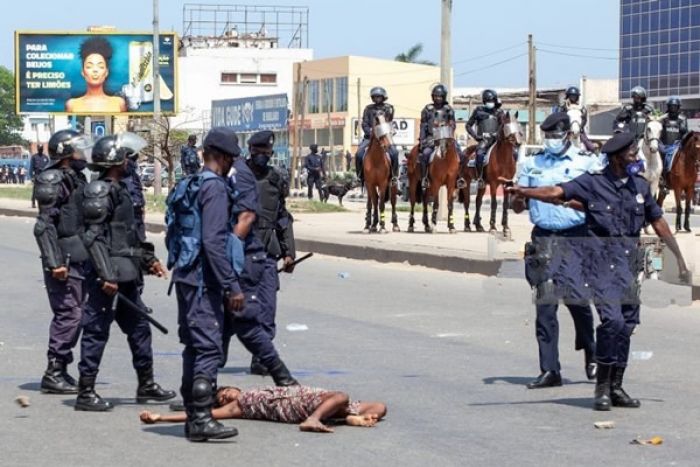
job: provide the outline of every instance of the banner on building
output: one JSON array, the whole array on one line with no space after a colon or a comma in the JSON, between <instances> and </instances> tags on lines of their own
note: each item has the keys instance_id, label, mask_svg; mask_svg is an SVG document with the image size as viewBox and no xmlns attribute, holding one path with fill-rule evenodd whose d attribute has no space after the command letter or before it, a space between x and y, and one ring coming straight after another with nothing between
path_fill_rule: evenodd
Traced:
<instances>
[{"instance_id":1,"label":"banner on building","mask_svg":"<svg viewBox=\"0 0 700 467\"><path fill-rule=\"evenodd\" d=\"M276 94L274 95L260 96L212 101L211 120L212 127L222 126L231 128L237 132L252 132L264 130L272 130L287 129L288 105L288 99L286 94Z\"/></svg>"},{"instance_id":2,"label":"banner on building","mask_svg":"<svg viewBox=\"0 0 700 467\"><path fill-rule=\"evenodd\" d=\"M403 145L411 147L417 143L416 130L416 120L411 118L395 118L391 122L395 132L392 138L394 145ZM357 145L363 137L362 129L358 127L358 118L352 118L352 127L353 131L352 135L353 139L353 144Z\"/></svg>"},{"instance_id":3,"label":"banner on building","mask_svg":"<svg viewBox=\"0 0 700 467\"><path fill-rule=\"evenodd\" d=\"M148 114L153 112L154 89L153 66L153 36L149 34L120 33L32 32L17 31L15 36L16 106L17 113L46 113L82 115L115 115ZM160 40L159 69L160 73L159 86L161 110L165 115L177 113L177 36L173 33L161 33Z\"/></svg>"}]
</instances>

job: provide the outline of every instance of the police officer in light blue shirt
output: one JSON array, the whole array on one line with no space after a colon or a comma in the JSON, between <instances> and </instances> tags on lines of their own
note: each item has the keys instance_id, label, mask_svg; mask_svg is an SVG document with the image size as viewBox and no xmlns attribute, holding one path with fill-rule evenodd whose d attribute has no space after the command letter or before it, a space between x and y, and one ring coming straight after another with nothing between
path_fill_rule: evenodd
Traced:
<instances>
[{"instance_id":1,"label":"police officer in light blue shirt","mask_svg":"<svg viewBox=\"0 0 700 467\"><path fill-rule=\"evenodd\" d=\"M536 289L536 335L539 348L540 376L526 386L531 389L558 386L562 384L558 354L558 323L557 316L558 302L563 299L572 315L576 331L576 350L584 349L586 374L589 379L595 379L596 367L594 362L595 346L592 311L585 295L581 271L585 256L582 239L586 236L585 214L563 205L554 205L531 199L528 203L530 220L534 225L531 242L525 246L526 277L531 286ZM528 158L522 165L517 182L521 187L535 187L553 185L568 181L598 166L597 158L581 154L568 140L570 121L566 112L552 113L540 126L545 135L543 151ZM512 199L514 211L521 212L525 207L525 198L516 196Z\"/></svg>"}]
</instances>

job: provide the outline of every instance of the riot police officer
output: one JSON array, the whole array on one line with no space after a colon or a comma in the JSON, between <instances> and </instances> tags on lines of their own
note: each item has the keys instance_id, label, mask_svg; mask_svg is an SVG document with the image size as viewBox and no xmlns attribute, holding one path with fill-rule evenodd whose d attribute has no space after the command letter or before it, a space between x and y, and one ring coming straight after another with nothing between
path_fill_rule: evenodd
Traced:
<instances>
[{"instance_id":1,"label":"riot police officer","mask_svg":"<svg viewBox=\"0 0 700 467\"><path fill-rule=\"evenodd\" d=\"M138 170L138 152L127 153L126 169L122 181L126 186L133 203L134 212L134 216L136 224L136 230L141 241L146 241L145 224L145 199L143 193L143 185Z\"/></svg>"},{"instance_id":2,"label":"riot police officer","mask_svg":"<svg viewBox=\"0 0 700 467\"><path fill-rule=\"evenodd\" d=\"M290 189L284 177L275 169L268 165L273 152L274 133L270 131L262 131L254 134L248 141L249 153L248 165L256 178L259 197L254 230L258 238L265 247L267 254L264 272L259 283L258 292L261 313L259 320L264 331L270 336L270 340L274 339L276 332L275 322L277 294L279 287L279 279L277 269L277 261L282 259L285 272L290 273L294 270L293 262L296 254L293 230L293 218L286 208L285 200ZM254 354L251 364L251 374L267 375L267 370Z\"/></svg>"},{"instance_id":3,"label":"riot police officer","mask_svg":"<svg viewBox=\"0 0 700 467\"><path fill-rule=\"evenodd\" d=\"M581 113L581 117L580 140L588 152L594 152L595 148L587 136L586 129L588 114L586 106L580 103L580 99L581 93L578 87L574 86L569 86L565 92L565 100L556 110L560 112L567 112L571 109L579 109Z\"/></svg>"},{"instance_id":4,"label":"riot police officer","mask_svg":"<svg viewBox=\"0 0 700 467\"><path fill-rule=\"evenodd\" d=\"M681 102L680 97L669 97L666 103L666 113L662 120L662 134L659 143L659 150L664 156L664 173L667 173L670 169L671 162L673 155L679 147L682 140L688 132L687 117L681 113ZM665 177L661 178L663 184Z\"/></svg>"},{"instance_id":5,"label":"riot police officer","mask_svg":"<svg viewBox=\"0 0 700 467\"><path fill-rule=\"evenodd\" d=\"M363 112L361 125L363 133L363 139L359 146L356 156L356 171L359 179L363 180L363 159L368 147L377 114L383 113L387 122L392 122L394 115L394 107L387 102L389 96L383 87L373 87L370 91L370 97L373 103L366 106ZM398 157L398 152L395 146L391 145L388 150L391 163L391 182L392 186L396 186L398 182L398 172L399 168Z\"/></svg>"},{"instance_id":6,"label":"riot police officer","mask_svg":"<svg viewBox=\"0 0 700 467\"><path fill-rule=\"evenodd\" d=\"M512 193L552 203L574 202L585 211L588 228L588 247L589 263L584 273L601 321L597 329L596 349L597 373L593 409L607 411L613 406L635 408L640 406L640 401L629 396L622 386L630 350L630 339L639 319L636 253L640 232L646 221L650 223L657 234L676 257L681 279L688 282L689 273L677 243L663 217L663 213L652 196L649 184L639 173L635 135L629 131L613 135L600 149L609 156L609 163L604 169L588 172L558 186L532 188L514 187L509 189Z\"/></svg>"},{"instance_id":7,"label":"riot police officer","mask_svg":"<svg viewBox=\"0 0 700 467\"><path fill-rule=\"evenodd\" d=\"M530 220L534 225L530 243L526 249L526 276L530 284L536 291L536 334L539 350L540 376L526 386L531 389L562 385L558 349L559 326L557 318L558 300L563 299L571 314L576 331L575 349L584 350L585 362L584 366L588 379L595 379L595 345L592 309L580 292L585 287L580 280L580 269L586 254L585 245L582 240L586 235L585 214L573 209L530 200L528 204ZM525 187L545 186L564 182L574 178L597 166L597 158L580 154L568 139L570 124L569 116L563 112L557 112L548 116L540 126L545 136L544 151L526 159L518 176L518 185ZM525 207L525 198L514 196L512 200L514 211L521 212Z\"/></svg>"},{"instance_id":8,"label":"riot police officer","mask_svg":"<svg viewBox=\"0 0 700 467\"><path fill-rule=\"evenodd\" d=\"M181 158L180 158L183 174L190 175L197 173L201 166L197 152L196 141L197 140L196 135L193 134L188 136L188 141L187 145L181 147Z\"/></svg>"},{"instance_id":9,"label":"riot police officer","mask_svg":"<svg viewBox=\"0 0 700 467\"><path fill-rule=\"evenodd\" d=\"M184 344L182 385L180 389L187 414L185 436L192 441L229 438L237 435L238 431L232 427L226 427L212 418L211 411L214 406L218 369L223 360L223 333L226 314L241 310L244 305L244 295L231 258L228 251L231 238L233 191L226 178L232 167L234 158L240 154L237 135L229 128L212 128L203 141L204 167L202 171L180 181L168 200L168 230L166 241L169 250L168 267L174 267L173 280L177 293L180 342ZM184 242L199 246L190 252L181 248Z\"/></svg>"},{"instance_id":10,"label":"riot police officer","mask_svg":"<svg viewBox=\"0 0 700 467\"><path fill-rule=\"evenodd\" d=\"M125 306L116 294L120 294L133 302L139 302L139 287L143 280L142 271L165 277L166 272L154 253L153 245L140 240L135 225L133 202L123 181L127 162L127 154L138 151L147 144L143 139L131 133L103 137L97 141L92 151L92 160L90 167L100 173L99 179L88 184L84 189L83 210L85 229L83 241L91 259L85 278L88 297L84 311L78 395L75 406L75 410L94 411L107 411L113 408L111 403L102 399L95 391L94 386L99 367L108 340L111 323L115 320L126 335L133 358L133 365L138 377L137 402L162 401L174 398L175 392L163 390L153 379L153 356L151 342L151 330L147 321L142 315Z\"/></svg>"},{"instance_id":11,"label":"riot police officer","mask_svg":"<svg viewBox=\"0 0 700 467\"><path fill-rule=\"evenodd\" d=\"M35 185L38 175L45 169L49 162L49 158L44 154L44 148L43 144L39 144L37 148L37 153L32 156L30 162L30 170L33 182ZM35 191L35 187L33 187L32 192L32 197L31 201L32 205L32 209L36 207Z\"/></svg>"},{"instance_id":12,"label":"riot police officer","mask_svg":"<svg viewBox=\"0 0 700 467\"><path fill-rule=\"evenodd\" d=\"M495 143L503 121L504 115L496 92L491 89L487 89L482 92L482 105L476 107L466 124L466 129L470 136L478 142L476 153L476 162L477 182L479 187L483 187L483 170L486 156L490 147Z\"/></svg>"},{"instance_id":13,"label":"riot police officer","mask_svg":"<svg viewBox=\"0 0 700 467\"><path fill-rule=\"evenodd\" d=\"M53 317L49 330L48 366L41 382L41 391L46 393L75 394L77 390L77 382L67 373L66 366L73 361L72 349L78 343L85 293L83 286L84 262L89 258L81 239L83 230L82 207L82 193L86 180L82 172L87 163L83 152L88 146L87 140L74 130L63 130L53 134L49 141L49 152L51 163L46 171L39 171L35 178L35 195L39 205L39 214L35 223L34 232L41 255L44 281Z\"/></svg>"},{"instance_id":14,"label":"riot police officer","mask_svg":"<svg viewBox=\"0 0 700 467\"><path fill-rule=\"evenodd\" d=\"M447 101L447 88L441 84L437 84L431 91L431 95L432 103L425 106L421 112L419 140L421 175L422 185L424 189L428 188L430 183L429 178L429 166L432 155L435 151L435 144L433 132L436 120L444 121L454 129L456 126L456 119L454 111ZM461 154L458 148L457 153Z\"/></svg>"},{"instance_id":15,"label":"riot police officer","mask_svg":"<svg viewBox=\"0 0 700 467\"><path fill-rule=\"evenodd\" d=\"M646 104L647 96L646 90L641 86L634 86L631 91L632 104L625 104L616 117L615 122L615 129L625 129L633 134L637 141L641 140L644 136L645 128L649 118L653 111L653 109L650 105Z\"/></svg>"},{"instance_id":16,"label":"riot police officer","mask_svg":"<svg viewBox=\"0 0 700 467\"><path fill-rule=\"evenodd\" d=\"M304 167L307 171L307 177L308 199L312 199L313 189L315 185L319 195L319 200L322 200L321 185L322 179L326 177L325 169L322 158L318 153L318 148L317 144L313 144L309 147L311 153L307 155L304 163Z\"/></svg>"}]
</instances>

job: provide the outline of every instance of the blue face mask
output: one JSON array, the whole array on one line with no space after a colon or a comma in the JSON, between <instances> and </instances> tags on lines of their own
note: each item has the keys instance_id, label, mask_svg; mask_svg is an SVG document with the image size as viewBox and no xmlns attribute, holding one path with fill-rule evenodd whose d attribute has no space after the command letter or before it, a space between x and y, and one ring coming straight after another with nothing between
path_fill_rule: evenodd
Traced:
<instances>
[{"instance_id":1,"label":"blue face mask","mask_svg":"<svg viewBox=\"0 0 700 467\"><path fill-rule=\"evenodd\" d=\"M558 155L562 153L565 149L566 143L565 139L559 138L546 138L543 142L544 147L546 151L551 154L555 154Z\"/></svg>"},{"instance_id":2,"label":"blue face mask","mask_svg":"<svg viewBox=\"0 0 700 467\"><path fill-rule=\"evenodd\" d=\"M644 162L641 160L637 160L633 162L626 165L625 170L627 174L627 175L631 177L637 175L641 172L643 172L645 168L644 166Z\"/></svg>"}]
</instances>

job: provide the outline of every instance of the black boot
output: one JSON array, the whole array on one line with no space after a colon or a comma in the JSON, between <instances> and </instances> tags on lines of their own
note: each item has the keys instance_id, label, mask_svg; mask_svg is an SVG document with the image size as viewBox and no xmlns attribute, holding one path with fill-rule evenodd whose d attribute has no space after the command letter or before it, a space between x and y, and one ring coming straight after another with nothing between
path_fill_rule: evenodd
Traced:
<instances>
[{"instance_id":1,"label":"black boot","mask_svg":"<svg viewBox=\"0 0 700 467\"><path fill-rule=\"evenodd\" d=\"M78 390L73 379L73 385L65 376L65 364L55 359L50 359L45 373L42 378L40 387L42 393L59 394L77 394Z\"/></svg>"},{"instance_id":2,"label":"black boot","mask_svg":"<svg viewBox=\"0 0 700 467\"><path fill-rule=\"evenodd\" d=\"M641 402L637 399L631 398L622 387L622 385L625 368L621 367L614 367L612 371L611 396L612 405L616 407L634 408L638 408L641 406Z\"/></svg>"},{"instance_id":3,"label":"black boot","mask_svg":"<svg viewBox=\"0 0 700 467\"><path fill-rule=\"evenodd\" d=\"M250 375L270 376L268 370L262 363L258 357L253 356L251 361L250 370Z\"/></svg>"},{"instance_id":4,"label":"black boot","mask_svg":"<svg viewBox=\"0 0 700 467\"><path fill-rule=\"evenodd\" d=\"M399 168L398 162L396 162L392 161L391 166L391 182L390 182L392 187L397 186L398 186L398 182Z\"/></svg>"},{"instance_id":5,"label":"black boot","mask_svg":"<svg viewBox=\"0 0 700 467\"><path fill-rule=\"evenodd\" d=\"M588 380L592 381L596 379L597 369L597 365L595 361L594 353L588 351L584 351L585 366L585 370Z\"/></svg>"},{"instance_id":6,"label":"black boot","mask_svg":"<svg viewBox=\"0 0 700 467\"><path fill-rule=\"evenodd\" d=\"M137 370L138 380L138 386L136 396L136 400L138 404L146 403L149 401L165 401L174 398L176 395L175 391L168 390L164 390L158 383L154 382L153 373L153 367Z\"/></svg>"},{"instance_id":7,"label":"black boot","mask_svg":"<svg viewBox=\"0 0 700 467\"><path fill-rule=\"evenodd\" d=\"M294 386L299 385L298 381L293 377L288 369L284 363L281 359L277 359L275 363L268 368L269 372L273 379L276 385L281 387L288 386Z\"/></svg>"},{"instance_id":8,"label":"black boot","mask_svg":"<svg viewBox=\"0 0 700 467\"><path fill-rule=\"evenodd\" d=\"M113 405L109 402L102 399L94 390L95 377L86 377L80 376L78 384L78 395L75 406L75 410L101 412L113 410Z\"/></svg>"},{"instance_id":9,"label":"black boot","mask_svg":"<svg viewBox=\"0 0 700 467\"><path fill-rule=\"evenodd\" d=\"M483 171L484 167L483 163L480 163L477 158L475 165L477 176L477 182L478 188L484 188Z\"/></svg>"},{"instance_id":10,"label":"black boot","mask_svg":"<svg viewBox=\"0 0 700 467\"><path fill-rule=\"evenodd\" d=\"M421 164L421 180L422 188L424 189L428 189L430 185L430 183L428 177L428 164L422 163Z\"/></svg>"},{"instance_id":11,"label":"black boot","mask_svg":"<svg viewBox=\"0 0 700 467\"><path fill-rule=\"evenodd\" d=\"M593 409L597 411L609 411L611 408L611 401L610 397L611 389L611 382L610 378L611 376L612 366L608 365L598 364L596 379L596 383L594 395L594 404Z\"/></svg>"},{"instance_id":12,"label":"black boot","mask_svg":"<svg viewBox=\"0 0 700 467\"><path fill-rule=\"evenodd\" d=\"M185 424L185 434L188 440L195 442L206 441L210 439L227 439L238 435L238 430L234 427L227 427L212 418L211 410L214 400L211 383L207 379L201 378L196 378L193 383L192 396L192 405L187 407L187 420Z\"/></svg>"}]
</instances>

